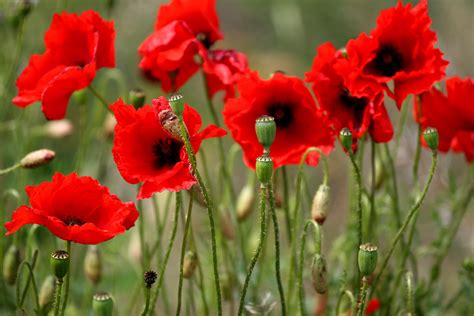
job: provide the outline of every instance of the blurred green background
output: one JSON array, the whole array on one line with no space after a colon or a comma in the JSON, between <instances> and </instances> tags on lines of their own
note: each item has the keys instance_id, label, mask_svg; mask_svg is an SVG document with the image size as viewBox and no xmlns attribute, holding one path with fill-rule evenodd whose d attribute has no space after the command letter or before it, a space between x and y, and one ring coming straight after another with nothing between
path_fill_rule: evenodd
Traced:
<instances>
[{"instance_id":1,"label":"blurred green background","mask_svg":"<svg viewBox=\"0 0 474 316\"><path fill-rule=\"evenodd\" d=\"M263 78L276 70L284 70L287 74L302 77L310 68L316 47L329 40L339 47L362 32L371 32L380 10L396 5L396 0L217 0L217 8L224 40L216 44L216 48L234 48L248 55L250 67L259 71ZM74 168L80 133L80 119L77 104L71 100L67 116L75 127L74 133L66 138L54 139L44 137L40 127L46 122L37 103L22 111L9 102L16 92L11 82L7 82L7 74L12 64L26 65L31 54L43 52L43 34L49 26L52 15L58 10L58 1L38 0L25 25L23 43L16 55L15 39L9 26L9 17L15 1L0 0L0 90L2 97L0 107L0 169L11 165L29 151L45 147L57 151L56 161L46 167L30 171L21 170L12 175L0 177L0 192L13 187L23 194L22 187L50 179L54 170L69 174ZM163 94L158 84L148 82L141 76L137 67L138 61L137 47L152 30L158 8L163 1L141 0L116 0L112 10L107 9L107 1L86 0L80 1L68 0L66 6L68 11L80 12L86 9L93 9L115 21L117 68L126 85L126 91L113 82L102 92L110 102L127 95L128 89L139 87L146 91L148 101ZM474 0L429 0L429 11L433 21L432 29L438 34L438 45L450 62L448 76L474 77ZM421 263L431 261L429 244L436 239L438 230L449 221L452 198L448 193L453 181L460 185L469 167L462 156L443 155L431 190L420 215L419 224L422 233L416 238ZM86 124L90 124L94 140L84 153L86 159L79 173L97 177L123 200L134 200L135 188L122 180L110 155L111 141L104 135L101 121L106 113L87 109ZM135 229L106 244L104 251L107 268L100 288L111 292L120 300L127 300L139 274L139 265L133 262ZM333 192L332 208L324 228L324 248L330 250L334 240L344 231L348 206L348 188L349 166L347 158L337 145L335 151L329 156L330 170L330 182ZM474 256L474 213L471 208L462 224L444 267L443 280L447 291L457 288L457 272L460 262L467 256ZM402 206L406 208L410 205L413 182L411 169L415 150L417 127L413 122L410 108L407 123L404 128L396 161L398 177L401 186ZM181 91L191 105L198 109L206 124L211 122L205 103L201 78L198 74ZM178 247L176 243L171 259L165 284L174 298L177 275ZM239 154L234 172L235 186L239 190L246 181L246 173ZM309 180L308 190L314 194L321 180L321 169L307 168ZM423 150L420 170L421 180L428 174L429 151ZM386 100L396 131L400 115L392 101ZM205 142L203 147L211 166L217 157L211 154L215 141ZM106 86L103 79L109 71L104 69L98 72L94 85L99 88ZM388 204L381 195L378 199L381 214L389 214ZM11 200L2 207L8 218L17 203ZM197 223L196 232L206 238L207 228ZM221 94L215 98L215 106L222 109ZM100 106L91 96L88 101L91 108ZM72 290L82 294L90 290L78 286ZM210 261L207 249L203 247L201 257ZM151 218L150 202L145 201L146 213ZM246 229L255 233L257 228L247 224ZM230 147L232 140L226 136L226 145ZM388 240L392 237L381 234L380 239ZM84 253L84 247L78 246L77 253ZM291 180L297 168L290 168ZM159 194L161 202L167 194ZM74 267L80 274L81 266ZM210 170L216 176L218 170ZM210 282L211 274L205 276ZM156 237L150 234L150 241Z\"/></svg>"}]
</instances>

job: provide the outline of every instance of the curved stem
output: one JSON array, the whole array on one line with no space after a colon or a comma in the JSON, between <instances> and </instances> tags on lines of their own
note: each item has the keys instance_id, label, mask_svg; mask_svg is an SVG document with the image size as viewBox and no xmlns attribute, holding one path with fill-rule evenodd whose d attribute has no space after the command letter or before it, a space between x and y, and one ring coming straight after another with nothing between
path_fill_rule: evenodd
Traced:
<instances>
[{"instance_id":1,"label":"curved stem","mask_svg":"<svg viewBox=\"0 0 474 316\"><path fill-rule=\"evenodd\" d=\"M179 272L178 295L177 304L176 315L180 315L181 305L182 295L183 273L183 265L186 252L186 243L189 230L191 224L191 220L193 205L193 192L191 188L190 192L189 203L185 221L185 225L182 243L181 245L180 264Z\"/></svg>"},{"instance_id":2,"label":"curved stem","mask_svg":"<svg viewBox=\"0 0 474 316\"><path fill-rule=\"evenodd\" d=\"M299 261L298 279L297 280L298 284L299 296L299 303L301 316L303 316L307 313L305 311L304 300L303 277L304 253L306 242L306 238L309 227L314 227L315 249L316 254L321 254L321 232L320 227L315 221L311 220L307 220L305 223L302 235L301 241Z\"/></svg>"},{"instance_id":3,"label":"curved stem","mask_svg":"<svg viewBox=\"0 0 474 316\"><path fill-rule=\"evenodd\" d=\"M26 284L21 296L21 299L18 306L22 307L24 302L25 301L27 292L29 288L30 280L32 280L32 275L34 276L32 272L36 265L38 255L38 251L37 248L34 252L31 260L31 264L28 264L28 267L31 271L26 282ZM20 275L21 269L18 270L18 274L17 281L18 279L17 290L17 300L18 298L19 282L21 274ZM35 284L33 279L33 281L33 286L36 287L36 282ZM36 291L38 290L34 289L36 293Z\"/></svg>"},{"instance_id":4,"label":"curved stem","mask_svg":"<svg viewBox=\"0 0 474 316\"><path fill-rule=\"evenodd\" d=\"M13 171L21 167L21 164L19 163L17 163L5 169L1 169L0 171L0 175L3 175Z\"/></svg>"},{"instance_id":5,"label":"curved stem","mask_svg":"<svg viewBox=\"0 0 474 316\"><path fill-rule=\"evenodd\" d=\"M178 116L181 136L183 140L185 149L191 165L192 173L195 177L199 185L207 206L207 211L211 234L212 257L213 261L213 269L216 293L217 297L217 307L218 315L222 315L222 296L220 286L219 274L218 267L216 235L215 223L214 218L214 206L208 192L208 190L200 174L197 169L197 166L195 154L190 142L188 133L185 124L184 124L182 116Z\"/></svg>"},{"instance_id":6,"label":"curved stem","mask_svg":"<svg viewBox=\"0 0 474 316\"><path fill-rule=\"evenodd\" d=\"M144 316L146 316L147 315L150 308L150 293L151 291L149 287L147 285L145 288L145 306L144 310L141 315Z\"/></svg>"},{"instance_id":7,"label":"curved stem","mask_svg":"<svg viewBox=\"0 0 474 316\"><path fill-rule=\"evenodd\" d=\"M70 283L70 276L72 272L72 267L71 269L72 262L71 245L71 241L67 241L67 253L69 254L70 262L69 270L67 274L66 275L65 286L65 290L63 302L61 308L61 315L64 315L66 308L68 300Z\"/></svg>"},{"instance_id":8,"label":"curved stem","mask_svg":"<svg viewBox=\"0 0 474 316\"><path fill-rule=\"evenodd\" d=\"M245 299L248 287L253 270L257 262L261 252L266 235L266 189L267 189L266 185L262 183L260 190L259 208L260 218L260 232L259 241L256 249L249 265L243 287L241 293L238 312L239 316L243 314Z\"/></svg>"},{"instance_id":9,"label":"curved stem","mask_svg":"<svg viewBox=\"0 0 474 316\"><path fill-rule=\"evenodd\" d=\"M162 286L167 265L174 242L176 235L179 218L179 214L181 207L182 201L181 192L176 192L176 198L175 213L173 221L173 225L169 241L166 252L165 257L159 272L159 277L156 289L153 295L152 302L152 306L150 312L153 313L154 307L158 298L161 287Z\"/></svg>"},{"instance_id":10,"label":"curved stem","mask_svg":"<svg viewBox=\"0 0 474 316\"><path fill-rule=\"evenodd\" d=\"M355 305L355 300L353 295L351 291L347 290L343 290L345 291L341 291L341 292L338 299L335 311L335 315L338 316L339 316L340 312L340 306L342 302L343 297L346 295L349 299L351 303L350 308L350 310L353 310Z\"/></svg>"},{"instance_id":11,"label":"curved stem","mask_svg":"<svg viewBox=\"0 0 474 316\"><path fill-rule=\"evenodd\" d=\"M109 112L113 112L112 111L109 107L109 104L105 98L91 85L89 85L88 88L91 92Z\"/></svg>"},{"instance_id":12,"label":"curved stem","mask_svg":"<svg viewBox=\"0 0 474 316\"><path fill-rule=\"evenodd\" d=\"M39 303L38 292L34 275L33 270L33 265L29 265L31 264L27 262L22 262L20 266L19 265L18 276L18 280L16 292L17 296L17 306L20 310L22 308L28 287L29 281L31 280L33 288L36 307L38 311L41 311ZM25 287L24 291L20 299L20 279L22 272L23 268L27 267L29 274L28 284Z\"/></svg>"},{"instance_id":13,"label":"curved stem","mask_svg":"<svg viewBox=\"0 0 474 316\"><path fill-rule=\"evenodd\" d=\"M286 315L286 306L284 292L282 283L281 279L280 266L280 249L279 230L278 219L276 214L275 199L273 189L273 185L271 181L268 184L270 210L272 218L274 230L275 246L275 269L276 277L280 299L282 315Z\"/></svg>"},{"instance_id":14,"label":"curved stem","mask_svg":"<svg viewBox=\"0 0 474 316\"><path fill-rule=\"evenodd\" d=\"M384 259L380 270L373 284L372 288L372 292L375 290L379 280L391 257L396 246L398 242L402 237L411 220L416 213L419 209L425 198L433 178L436 169L437 161L437 152L434 151L432 154L432 160L428 178L425 184L424 188L420 197L408 213L401 228L398 231L396 235L392 241L390 250Z\"/></svg>"}]
</instances>

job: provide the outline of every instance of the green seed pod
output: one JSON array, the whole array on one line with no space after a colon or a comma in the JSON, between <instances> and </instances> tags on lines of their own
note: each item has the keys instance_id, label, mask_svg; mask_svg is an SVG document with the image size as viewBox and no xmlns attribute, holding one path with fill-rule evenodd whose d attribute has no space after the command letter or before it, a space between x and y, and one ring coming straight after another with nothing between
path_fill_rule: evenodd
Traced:
<instances>
[{"instance_id":1,"label":"green seed pod","mask_svg":"<svg viewBox=\"0 0 474 316\"><path fill-rule=\"evenodd\" d=\"M372 274L375 270L377 263L377 247L369 243L365 243L367 244L360 245L358 255L358 261L359 269L363 276L368 276Z\"/></svg>"},{"instance_id":2,"label":"green seed pod","mask_svg":"<svg viewBox=\"0 0 474 316\"><path fill-rule=\"evenodd\" d=\"M237 202L237 218L239 222L244 221L251 213L252 212L255 199L255 194L253 186L249 185L245 185L247 186L244 186L238 197Z\"/></svg>"},{"instance_id":3,"label":"green seed pod","mask_svg":"<svg viewBox=\"0 0 474 316\"><path fill-rule=\"evenodd\" d=\"M5 255L4 259L3 268L3 277L5 281L8 285L14 285L16 281L17 277L18 269L21 262L20 251L16 246L12 244L9 248Z\"/></svg>"},{"instance_id":4,"label":"green seed pod","mask_svg":"<svg viewBox=\"0 0 474 316\"><path fill-rule=\"evenodd\" d=\"M424 130L423 135L425 141L431 150L435 151L438 149L439 141L439 137L438 132L436 128L429 127Z\"/></svg>"},{"instance_id":5,"label":"green seed pod","mask_svg":"<svg viewBox=\"0 0 474 316\"><path fill-rule=\"evenodd\" d=\"M64 277L68 272L69 267L70 259L68 252L63 250L57 250L51 254L50 262L53 270L53 274L58 280L62 280Z\"/></svg>"},{"instance_id":6,"label":"green seed pod","mask_svg":"<svg viewBox=\"0 0 474 316\"><path fill-rule=\"evenodd\" d=\"M96 285L100 282L102 273L102 263L100 251L97 246L93 245L92 246L88 246L84 261L84 272L87 278L95 285Z\"/></svg>"},{"instance_id":7,"label":"green seed pod","mask_svg":"<svg viewBox=\"0 0 474 316\"><path fill-rule=\"evenodd\" d=\"M340 137L340 141L345 150L349 152L352 151L352 146L353 142L352 133L349 128L343 128L340 132L339 139Z\"/></svg>"},{"instance_id":8,"label":"green seed pod","mask_svg":"<svg viewBox=\"0 0 474 316\"><path fill-rule=\"evenodd\" d=\"M198 263L198 259L196 254L192 251L187 251L184 258L183 267L183 277L186 278L190 278L193 274L196 268Z\"/></svg>"},{"instance_id":9,"label":"green seed pod","mask_svg":"<svg viewBox=\"0 0 474 316\"><path fill-rule=\"evenodd\" d=\"M49 275L45 279L42 285L41 286L39 294L39 304L42 310L47 313L51 308L53 303L55 290L55 281L53 276Z\"/></svg>"},{"instance_id":10,"label":"green seed pod","mask_svg":"<svg viewBox=\"0 0 474 316\"><path fill-rule=\"evenodd\" d=\"M145 285L147 288L151 288L154 283L156 282L157 278L157 273L154 271L151 270L144 273L144 281Z\"/></svg>"},{"instance_id":11,"label":"green seed pod","mask_svg":"<svg viewBox=\"0 0 474 316\"><path fill-rule=\"evenodd\" d=\"M94 311L96 316L111 316L113 313L113 300L110 294L109 294L105 292L100 292L102 293L98 293L93 296L93 300L92 307Z\"/></svg>"},{"instance_id":12,"label":"green seed pod","mask_svg":"<svg viewBox=\"0 0 474 316\"><path fill-rule=\"evenodd\" d=\"M273 143L275 138L276 132L276 124L273 117L265 115L257 118L255 125L256 134L259 142L267 151Z\"/></svg>"},{"instance_id":13,"label":"green seed pod","mask_svg":"<svg viewBox=\"0 0 474 316\"><path fill-rule=\"evenodd\" d=\"M313 258L312 267L311 266L312 276L312 281L313 287L317 293L322 294L326 293L328 289L327 274L326 262L324 257L320 254L316 254Z\"/></svg>"},{"instance_id":14,"label":"green seed pod","mask_svg":"<svg viewBox=\"0 0 474 316\"><path fill-rule=\"evenodd\" d=\"M321 184L318 189L313 199L312 206L312 212L311 210L312 218L320 225L322 225L326 219L329 210L330 192L330 187L324 184Z\"/></svg>"},{"instance_id":15,"label":"green seed pod","mask_svg":"<svg viewBox=\"0 0 474 316\"><path fill-rule=\"evenodd\" d=\"M145 104L145 100L146 96L143 90L136 88L138 89L133 89L129 91L129 102L137 109L141 108Z\"/></svg>"},{"instance_id":16,"label":"green seed pod","mask_svg":"<svg viewBox=\"0 0 474 316\"><path fill-rule=\"evenodd\" d=\"M265 184L269 182L271 180L273 169L273 163L272 158L266 155L261 155L263 156L258 157L256 161L256 171L257 177L261 183Z\"/></svg>"},{"instance_id":17,"label":"green seed pod","mask_svg":"<svg viewBox=\"0 0 474 316\"><path fill-rule=\"evenodd\" d=\"M184 111L184 99L182 95L180 94L173 94L173 95L169 97L168 101L174 113L178 116L182 116L182 115Z\"/></svg>"}]
</instances>

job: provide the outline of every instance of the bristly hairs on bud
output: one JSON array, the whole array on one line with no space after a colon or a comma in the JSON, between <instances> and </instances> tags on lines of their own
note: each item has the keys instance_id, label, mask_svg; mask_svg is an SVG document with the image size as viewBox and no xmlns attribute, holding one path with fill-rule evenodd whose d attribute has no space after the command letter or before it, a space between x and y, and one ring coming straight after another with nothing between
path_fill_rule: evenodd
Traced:
<instances>
[{"instance_id":1,"label":"bristly hairs on bud","mask_svg":"<svg viewBox=\"0 0 474 316\"><path fill-rule=\"evenodd\" d=\"M178 116L182 116L182 115L184 111L184 99L182 95L180 94L174 94L169 97L168 101L174 113Z\"/></svg>"}]
</instances>

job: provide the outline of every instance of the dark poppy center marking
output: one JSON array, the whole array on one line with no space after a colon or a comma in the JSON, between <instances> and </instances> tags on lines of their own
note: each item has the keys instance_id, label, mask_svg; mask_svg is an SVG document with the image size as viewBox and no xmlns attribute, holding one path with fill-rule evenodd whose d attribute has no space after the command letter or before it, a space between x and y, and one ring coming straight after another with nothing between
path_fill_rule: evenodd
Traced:
<instances>
[{"instance_id":1,"label":"dark poppy center marking","mask_svg":"<svg viewBox=\"0 0 474 316\"><path fill-rule=\"evenodd\" d=\"M63 221L64 224L68 226L74 226L76 225L81 226L85 224L87 222L77 217L73 216L67 216Z\"/></svg>"},{"instance_id":2,"label":"dark poppy center marking","mask_svg":"<svg viewBox=\"0 0 474 316\"><path fill-rule=\"evenodd\" d=\"M344 88L342 93L340 96L340 101L352 112L355 119L355 129L359 129L362 124L365 109L368 104L368 99L364 97L362 98L352 96L346 88Z\"/></svg>"},{"instance_id":3,"label":"dark poppy center marking","mask_svg":"<svg viewBox=\"0 0 474 316\"><path fill-rule=\"evenodd\" d=\"M269 116L273 117L276 124L277 128L286 128L292 123L293 119L293 114L291 106L287 104L274 104L269 107L267 111Z\"/></svg>"},{"instance_id":4,"label":"dark poppy center marking","mask_svg":"<svg viewBox=\"0 0 474 316\"><path fill-rule=\"evenodd\" d=\"M209 34L201 32L202 33L198 33L196 37L198 41L202 43L205 48L207 49L211 48L212 44Z\"/></svg>"},{"instance_id":5,"label":"dark poppy center marking","mask_svg":"<svg viewBox=\"0 0 474 316\"><path fill-rule=\"evenodd\" d=\"M404 66L404 62L403 57L393 46L383 46L377 51L376 56L368 66L372 71L378 75L389 77L395 75L398 71L402 70Z\"/></svg>"},{"instance_id":6,"label":"dark poppy center marking","mask_svg":"<svg viewBox=\"0 0 474 316\"><path fill-rule=\"evenodd\" d=\"M180 161L180 151L183 145L182 142L172 138L165 138L167 139L162 139L153 146L153 153L155 157L154 164L157 169L165 167L173 166Z\"/></svg>"}]
</instances>

